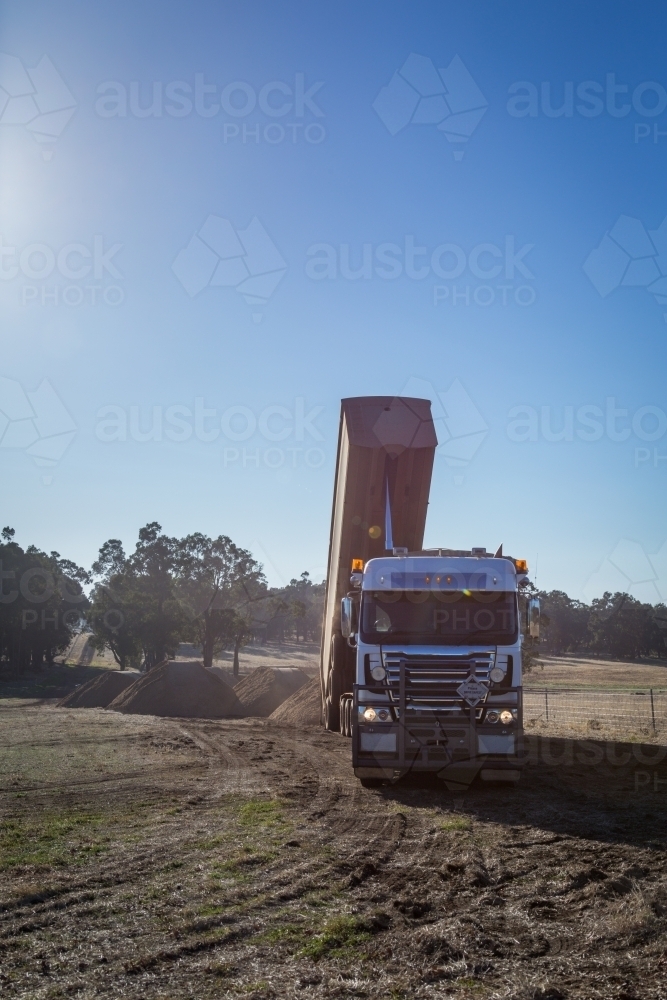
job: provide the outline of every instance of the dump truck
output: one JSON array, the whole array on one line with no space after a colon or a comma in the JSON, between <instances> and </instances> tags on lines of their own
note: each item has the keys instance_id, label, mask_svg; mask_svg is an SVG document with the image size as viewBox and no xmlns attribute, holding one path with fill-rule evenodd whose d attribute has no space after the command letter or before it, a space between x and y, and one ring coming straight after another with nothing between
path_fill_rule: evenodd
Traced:
<instances>
[{"instance_id":1,"label":"dump truck","mask_svg":"<svg viewBox=\"0 0 667 1000\"><path fill-rule=\"evenodd\" d=\"M354 773L365 784L397 780L410 772L436 772L451 789L464 789L474 780L517 782L523 759L522 698L522 647L524 634L539 634L539 603L527 597L527 562L479 547L468 550L422 549L437 438L428 399L382 396L343 399L341 404L321 651L322 714L325 727L351 738Z\"/></svg>"}]
</instances>

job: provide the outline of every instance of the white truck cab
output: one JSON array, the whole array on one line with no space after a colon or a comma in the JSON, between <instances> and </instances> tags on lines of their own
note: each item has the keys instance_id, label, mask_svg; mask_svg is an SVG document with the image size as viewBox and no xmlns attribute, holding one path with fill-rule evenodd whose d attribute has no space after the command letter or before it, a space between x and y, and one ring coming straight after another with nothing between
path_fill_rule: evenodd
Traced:
<instances>
[{"instance_id":1,"label":"white truck cab","mask_svg":"<svg viewBox=\"0 0 667 1000\"><path fill-rule=\"evenodd\" d=\"M353 742L353 766L361 779L397 778L410 771L436 770L453 787L466 784L479 773L483 780L517 781L520 775L522 748L522 680L519 587L527 577L525 562L476 550L464 554L441 551L372 559L351 575L354 589L341 603L342 634L356 650L356 681L353 692L343 696L342 715Z\"/></svg>"}]
</instances>

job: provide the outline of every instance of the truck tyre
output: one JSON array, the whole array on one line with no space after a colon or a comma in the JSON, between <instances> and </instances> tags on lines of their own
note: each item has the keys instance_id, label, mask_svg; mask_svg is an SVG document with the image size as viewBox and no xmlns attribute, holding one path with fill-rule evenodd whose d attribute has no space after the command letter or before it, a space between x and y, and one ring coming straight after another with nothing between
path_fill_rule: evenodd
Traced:
<instances>
[{"instance_id":1,"label":"truck tyre","mask_svg":"<svg viewBox=\"0 0 667 1000\"><path fill-rule=\"evenodd\" d=\"M325 700L325 726L327 730L335 732L340 732L340 725L341 721L340 712L340 705L341 683L340 677L333 666L329 672L327 683L327 690Z\"/></svg>"},{"instance_id":2,"label":"truck tyre","mask_svg":"<svg viewBox=\"0 0 667 1000\"><path fill-rule=\"evenodd\" d=\"M344 694L340 699L340 731L343 736L347 737L348 733L347 728L347 699Z\"/></svg>"},{"instance_id":3,"label":"truck tyre","mask_svg":"<svg viewBox=\"0 0 667 1000\"><path fill-rule=\"evenodd\" d=\"M340 700L341 722L341 731L343 735L349 738L352 736L352 708L353 702L349 695L343 695Z\"/></svg>"},{"instance_id":4,"label":"truck tyre","mask_svg":"<svg viewBox=\"0 0 667 1000\"><path fill-rule=\"evenodd\" d=\"M345 638L340 634L333 634L331 643L330 666L327 682L327 686L325 702L325 726L330 731L341 732L341 724L340 699L344 690L343 679L348 647Z\"/></svg>"}]
</instances>

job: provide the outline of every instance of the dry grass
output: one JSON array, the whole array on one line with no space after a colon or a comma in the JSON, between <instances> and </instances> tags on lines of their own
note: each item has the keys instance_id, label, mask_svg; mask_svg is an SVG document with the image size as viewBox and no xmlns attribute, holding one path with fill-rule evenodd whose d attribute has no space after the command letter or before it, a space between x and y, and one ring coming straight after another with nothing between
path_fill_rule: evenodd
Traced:
<instances>
[{"instance_id":1,"label":"dry grass","mask_svg":"<svg viewBox=\"0 0 667 1000\"><path fill-rule=\"evenodd\" d=\"M611 725L592 720L577 722L573 721L566 724L561 722L547 722L543 718L535 720L529 720L525 722L525 730L527 734L576 740L598 740L614 742L619 740L639 744L664 745L667 739L667 735L663 729L653 732L650 726L616 725Z\"/></svg>"},{"instance_id":2,"label":"dry grass","mask_svg":"<svg viewBox=\"0 0 667 1000\"><path fill-rule=\"evenodd\" d=\"M526 687L555 687L610 689L657 688L667 689L667 660L636 663L602 660L573 656L549 657L541 656L540 661L543 666L538 666L524 679Z\"/></svg>"},{"instance_id":3,"label":"dry grass","mask_svg":"<svg viewBox=\"0 0 667 1000\"><path fill-rule=\"evenodd\" d=\"M319 671L320 648L318 644L310 642L286 642L281 644L274 642L268 642L264 645L247 645L240 650L240 664L241 676L256 668L271 666L293 666L301 668L307 673L312 674ZM231 673L233 664L233 653L229 652L222 652L213 664ZM187 644L180 644L178 658L190 658L197 655L195 648Z\"/></svg>"}]
</instances>

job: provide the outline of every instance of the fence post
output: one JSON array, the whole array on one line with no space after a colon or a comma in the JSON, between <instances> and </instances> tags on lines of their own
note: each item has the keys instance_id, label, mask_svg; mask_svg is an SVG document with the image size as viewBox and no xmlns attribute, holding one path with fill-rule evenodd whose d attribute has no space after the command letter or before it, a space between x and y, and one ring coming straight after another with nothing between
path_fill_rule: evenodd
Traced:
<instances>
[{"instance_id":1,"label":"fence post","mask_svg":"<svg viewBox=\"0 0 667 1000\"><path fill-rule=\"evenodd\" d=\"M655 713L654 706L653 689L650 689L651 717L652 715L652 727L655 734L656 731Z\"/></svg>"},{"instance_id":2,"label":"fence post","mask_svg":"<svg viewBox=\"0 0 667 1000\"><path fill-rule=\"evenodd\" d=\"M550 721L549 720L548 694L548 690L549 689L545 688L545 702L546 718L546 722Z\"/></svg>"}]
</instances>

